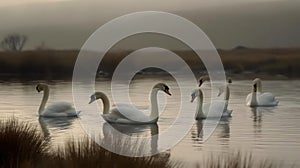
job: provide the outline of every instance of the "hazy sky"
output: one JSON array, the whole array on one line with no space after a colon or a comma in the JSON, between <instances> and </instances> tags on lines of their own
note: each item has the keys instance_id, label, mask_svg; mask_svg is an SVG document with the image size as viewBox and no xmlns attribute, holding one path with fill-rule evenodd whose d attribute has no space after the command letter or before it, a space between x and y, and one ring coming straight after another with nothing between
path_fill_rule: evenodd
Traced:
<instances>
[{"instance_id":1,"label":"hazy sky","mask_svg":"<svg viewBox=\"0 0 300 168\"><path fill-rule=\"evenodd\" d=\"M80 48L87 38L100 26L106 22L116 17L133 12L149 10L157 10L169 12L185 17L198 25L210 38L217 48L232 48L239 45L251 47L300 47L300 0L163 0L81 0L0 0L0 40L6 35L12 33L18 33L28 35L28 41L24 49L34 49L43 42L48 48L65 49L73 49Z\"/></svg>"}]
</instances>

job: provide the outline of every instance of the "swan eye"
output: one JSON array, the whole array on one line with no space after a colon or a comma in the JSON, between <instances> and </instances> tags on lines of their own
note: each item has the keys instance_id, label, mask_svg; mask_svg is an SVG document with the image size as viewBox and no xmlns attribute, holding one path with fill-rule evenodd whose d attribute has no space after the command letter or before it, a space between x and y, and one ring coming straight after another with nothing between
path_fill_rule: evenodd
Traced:
<instances>
[{"instance_id":1,"label":"swan eye","mask_svg":"<svg viewBox=\"0 0 300 168\"><path fill-rule=\"evenodd\" d=\"M199 81L199 87L202 85L203 81L201 78Z\"/></svg>"},{"instance_id":2,"label":"swan eye","mask_svg":"<svg viewBox=\"0 0 300 168\"><path fill-rule=\"evenodd\" d=\"M169 87L165 85L164 87L164 91L169 91Z\"/></svg>"},{"instance_id":3,"label":"swan eye","mask_svg":"<svg viewBox=\"0 0 300 168\"><path fill-rule=\"evenodd\" d=\"M41 90L40 91L40 86L38 85L37 84L36 89L39 93Z\"/></svg>"}]
</instances>

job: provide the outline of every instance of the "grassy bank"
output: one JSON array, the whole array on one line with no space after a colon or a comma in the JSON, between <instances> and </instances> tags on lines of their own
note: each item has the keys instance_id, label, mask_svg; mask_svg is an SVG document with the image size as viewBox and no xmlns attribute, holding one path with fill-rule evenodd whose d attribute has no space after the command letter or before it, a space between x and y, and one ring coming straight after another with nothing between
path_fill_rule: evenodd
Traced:
<instances>
[{"instance_id":1,"label":"grassy bank","mask_svg":"<svg viewBox=\"0 0 300 168\"><path fill-rule=\"evenodd\" d=\"M277 74L278 77L296 78L300 78L300 49L260 49L238 48L233 50L218 50L222 60L226 72L232 76L242 77L245 76L252 76L263 75L275 78ZM78 52L79 51L73 50L60 51L52 50L40 50L36 51L10 52L0 52L0 75L2 79L16 77L14 78L51 79L71 79ZM104 71L110 74L114 71L119 62L133 51L121 51L119 52L110 52L106 54L99 67L99 71ZM194 52L188 51L173 51L177 54L185 61L189 64L196 74L206 70L204 65ZM170 60L163 60L163 55L161 63L166 63L175 64Z\"/></svg>"},{"instance_id":2,"label":"grassy bank","mask_svg":"<svg viewBox=\"0 0 300 168\"><path fill-rule=\"evenodd\" d=\"M18 167L22 168L43 167L47 168L58 167L56 168L71 167L75 168L84 167L117 167L129 167L158 168L185 167L188 165L184 162L174 161L170 160L170 154L165 154L163 153L147 157L128 157L119 155L106 150L101 147L94 142L87 138L80 140L71 140L66 143L65 147L61 147L56 150L51 150L51 144L38 132L36 128L27 123L21 122L14 119L10 119L5 121L0 121L0 167ZM199 159L199 163L192 167L219 168L268 168L279 167L279 165L270 161L264 160L257 161L252 158L251 154L243 154L239 152L232 154L215 156L213 154L210 158L202 160Z\"/></svg>"}]
</instances>

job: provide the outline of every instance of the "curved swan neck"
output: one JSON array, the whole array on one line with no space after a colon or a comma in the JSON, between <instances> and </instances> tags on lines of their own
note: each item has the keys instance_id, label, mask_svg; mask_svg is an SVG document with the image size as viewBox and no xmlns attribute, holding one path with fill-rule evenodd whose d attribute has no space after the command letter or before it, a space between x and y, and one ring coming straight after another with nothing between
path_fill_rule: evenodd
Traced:
<instances>
[{"instance_id":1,"label":"curved swan neck","mask_svg":"<svg viewBox=\"0 0 300 168\"><path fill-rule=\"evenodd\" d=\"M203 103L203 94L201 89L199 89L199 95L197 97L197 107L196 111L195 120L198 120L202 118L205 118L205 116L202 109Z\"/></svg>"},{"instance_id":2,"label":"curved swan neck","mask_svg":"<svg viewBox=\"0 0 300 168\"><path fill-rule=\"evenodd\" d=\"M48 86L45 85L43 88L43 92L44 92L42 100L38 111L40 115L42 112L43 111L44 111L47 101L49 97L49 90Z\"/></svg>"},{"instance_id":3,"label":"curved swan neck","mask_svg":"<svg viewBox=\"0 0 300 168\"><path fill-rule=\"evenodd\" d=\"M228 102L230 95L230 90L228 85L227 83L225 90L224 100L227 100Z\"/></svg>"},{"instance_id":4,"label":"curved swan neck","mask_svg":"<svg viewBox=\"0 0 300 168\"><path fill-rule=\"evenodd\" d=\"M151 92L150 97L151 109L150 118L151 120L158 119L159 115L158 108L157 98L157 94L159 90L159 89L154 87Z\"/></svg>"},{"instance_id":5,"label":"curved swan neck","mask_svg":"<svg viewBox=\"0 0 300 168\"><path fill-rule=\"evenodd\" d=\"M256 106L257 104L257 93L253 91L252 94L250 105L251 106Z\"/></svg>"},{"instance_id":6,"label":"curved swan neck","mask_svg":"<svg viewBox=\"0 0 300 168\"><path fill-rule=\"evenodd\" d=\"M103 93L101 92L97 93L99 94L99 98L102 100L103 106L103 114L108 114L110 109L110 105L108 97Z\"/></svg>"},{"instance_id":7,"label":"curved swan neck","mask_svg":"<svg viewBox=\"0 0 300 168\"><path fill-rule=\"evenodd\" d=\"M262 84L261 80L258 80L258 84L257 82L258 86L258 92L262 92Z\"/></svg>"},{"instance_id":8,"label":"curved swan neck","mask_svg":"<svg viewBox=\"0 0 300 168\"><path fill-rule=\"evenodd\" d=\"M260 79L261 78L257 78L253 81L255 85L256 83L257 85L257 90L258 92L262 92L262 83Z\"/></svg>"}]
</instances>

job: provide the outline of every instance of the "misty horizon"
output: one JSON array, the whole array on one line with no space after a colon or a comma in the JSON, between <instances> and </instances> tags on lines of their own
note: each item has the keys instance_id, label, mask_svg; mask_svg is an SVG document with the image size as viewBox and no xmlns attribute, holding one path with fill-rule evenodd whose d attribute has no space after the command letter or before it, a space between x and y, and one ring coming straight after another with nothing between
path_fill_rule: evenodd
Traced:
<instances>
[{"instance_id":1,"label":"misty horizon","mask_svg":"<svg viewBox=\"0 0 300 168\"><path fill-rule=\"evenodd\" d=\"M73 0L50 0L39 2L33 0L13 1L7 1L5 0L0 3L0 19L2 23L0 30L0 39L3 39L6 35L14 33L25 35L29 38L23 50L33 50L42 45L48 49L79 49L93 32L103 24L117 17L134 12L149 10L155 10L173 13L188 19L199 26L208 36L217 49L231 49L239 46L243 46L251 48L296 48L300 46L300 11L298 10L300 6L300 2L296 1L265 0L261 1L231 1L223 2L216 0L210 2L189 0L189 2L184 2L177 0L172 3L155 1L147 2L149 1L104 1L98 2L91 0L85 2ZM168 48L179 49L176 41L168 40ZM138 43L148 44L148 38L137 38ZM123 49L128 49L135 48L136 42L125 45ZM160 43L166 43L163 39ZM154 44L158 41L154 39Z\"/></svg>"}]
</instances>

